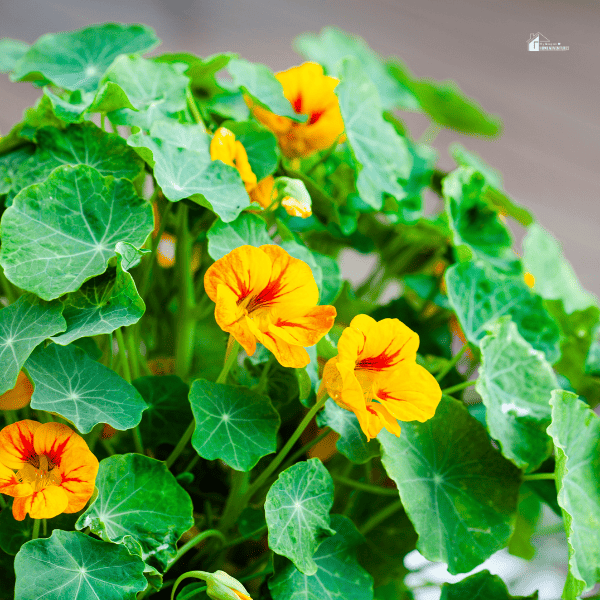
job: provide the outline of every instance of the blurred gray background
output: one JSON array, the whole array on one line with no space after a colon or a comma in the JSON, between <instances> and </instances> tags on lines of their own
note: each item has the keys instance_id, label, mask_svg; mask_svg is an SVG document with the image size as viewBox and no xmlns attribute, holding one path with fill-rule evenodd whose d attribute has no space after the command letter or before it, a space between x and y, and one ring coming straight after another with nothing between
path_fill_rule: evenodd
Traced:
<instances>
[{"instance_id":1,"label":"blurred gray background","mask_svg":"<svg viewBox=\"0 0 600 600\"><path fill-rule=\"evenodd\" d=\"M402 2L391 0L329 0L0 0L0 37L14 37L31 43L44 33L73 29L103 21L142 22L154 27L164 44L155 52L188 51L203 55L232 50L251 60L263 62L277 70L302 62L290 47L293 37L304 31L317 31L325 25L335 25L364 38L379 54L399 56L417 76L453 80L488 111L502 116L505 131L500 139L491 141L443 131L433 143L441 154L440 168L452 168L446 146L456 139L502 173L507 193L534 211L542 225L555 234L585 287L600 296L598 235L600 231L600 119L597 106L600 93L600 3L596 0L563 2L534 0L483 2L476 0L409 0ZM0 74L0 132L6 132L40 93L26 83L15 84ZM569 52L528 52L526 43L531 33L539 32L553 42L569 45ZM419 115L403 115L417 138L424 130L427 122Z\"/></svg>"}]
</instances>

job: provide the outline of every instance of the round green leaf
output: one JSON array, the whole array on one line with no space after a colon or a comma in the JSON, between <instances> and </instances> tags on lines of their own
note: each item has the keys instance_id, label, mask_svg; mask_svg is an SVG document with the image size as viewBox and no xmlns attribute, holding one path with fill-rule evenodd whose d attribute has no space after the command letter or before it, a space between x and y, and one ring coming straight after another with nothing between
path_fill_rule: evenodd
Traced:
<instances>
[{"instance_id":1,"label":"round green leaf","mask_svg":"<svg viewBox=\"0 0 600 600\"><path fill-rule=\"evenodd\" d=\"M196 425L192 440L192 445L200 456L209 460L221 459L234 469L240 471L250 471L262 457L275 451L277 447L277 433L280 423L280 417L267 398L243 387L225 385L199 379L191 385L189 398Z\"/></svg>"},{"instance_id":2,"label":"round green leaf","mask_svg":"<svg viewBox=\"0 0 600 600\"><path fill-rule=\"evenodd\" d=\"M135 600L136 594L147 587L147 582L144 576L144 563L138 556L133 556L123 547L97 540L78 532L70 532L55 530L50 538L36 539L25 544L18 553L15 560L16 583L15 600L98 600Z\"/></svg>"},{"instance_id":3,"label":"round green leaf","mask_svg":"<svg viewBox=\"0 0 600 600\"><path fill-rule=\"evenodd\" d=\"M275 575L269 581L268 585L274 600L337 600L341 599L364 600L373 600L373 578L360 565L356 558L356 547L362 543L363 539L349 518L339 515L332 515L331 522L336 531L335 535L325 540L315 552L314 559L317 569L311 576L296 569L293 564L283 558L275 557Z\"/></svg>"},{"instance_id":4,"label":"round green leaf","mask_svg":"<svg viewBox=\"0 0 600 600\"><path fill-rule=\"evenodd\" d=\"M14 183L17 171L22 164L27 162L33 151L30 146L25 146L0 157L0 195L8 194L14 187Z\"/></svg>"},{"instance_id":5,"label":"round green leaf","mask_svg":"<svg viewBox=\"0 0 600 600\"><path fill-rule=\"evenodd\" d=\"M428 560L448 563L448 570L453 574L469 571L507 544L512 532L520 482L520 472L496 450L491 445L485 429L470 415L462 403L447 397L443 397L433 418L424 423L403 423L401 435L397 437L384 430L378 435L383 451L382 461L387 472L397 485L403 505L419 536L417 547Z\"/></svg>"},{"instance_id":6,"label":"round green leaf","mask_svg":"<svg viewBox=\"0 0 600 600\"><path fill-rule=\"evenodd\" d=\"M556 446L558 502L563 512L569 548L569 578L577 581L570 583L580 592L590 590L600 579L600 481L598 475L600 471L600 419L589 406L577 398L575 394L561 390L555 390L550 401L552 409L552 422L548 429Z\"/></svg>"},{"instance_id":7,"label":"round green leaf","mask_svg":"<svg viewBox=\"0 0 600 600\"><path fill-rule=\"evenodd\" d=\"M66 323L61 313L63 308L59 302L46 303L30 294L24 294L14 303L0 310L0 363L2 367L0 371L0 395L14 387L20 370L35 347L47 338L66 329Z\"/></svg>"},{"instance_id":8,"label":"round green leaf","mask_svg":"<svg viewBox=\"0 0 600 600\"><path fill-rule=\"evenodd\" d=\"M520 335L515 324L507 317L503 317L490 328L491 333L481 340L482 363L476 388L481 395L486 409L486 421L491 436L499 442L503 455L511 460L519 467L529 471L536 470L551 453L552 445L546 429L550 423L551 413L549 401L553 390L559 387L554 371L541 352L536 351Z\"/></svg>"},{"instance_id":9,"label":"round green leaf","mask_svg":"<svg viewBox=\"0 0 600 600\"><path fill-rule=\"evenodd\" d=\"M517 597L509 594L506 584L496 575L492 575L489 571L484 570L470 576L456 583L452 584L445 583L442 588L441 600L534 600L538 597L537 592L526 598L521 596Z\"/></svg>"},{"instance_id":10,"label":"round green leaf","mask_svg":"<svg viewBox=\"0 0 600 600\"><path fill-rule=\"evenodd\" d=\"M218 260L239 246L246 245L258 246L268 244L272 244L272 240L267 231L265 221L258 216L243 211L235 220L228 223L218 220L212 225L207 234L208 240L208 250L209 254L214 260Z\"/></svg>"},{"instance_id":11,"label":"round green leaf","mask_svg":"<svg viewBox=\"0 0 600 600\"><path fill-rule=\"evenodd\" d=\"M555 321L551 318L543 304L542 298L531 291L520 277L504 275L490 268L486 268L481 262L464 262L452 266L446 270L445 277L449 301L454 310L468 340L477 346L485 335L488 322L495 320L504 315L510 315L524 339L536 349L545 353L548 361L552 364L559 358L559 329Z\"/></svg>"},{"instance_id":12,"label":"round green leaf","mask_svg":"<svg viewBox=\"0 0 600 600\"><path fill-rule=\"evenodd\" d=\"M97 87L101 77L118 55L129 53L142 53L148 51L160 43L153 30L145 25L107 23L100 25L95 25L74 31L49 34L40 37L16 63L11 77L12 81L33 81L45 79L60 87L70 90L81 89L89 92Z\"/></svg>"},{"instance_id":13,"label":"round green leaf","mask_svg":"<svg viewBox=\"0 0 600 600\"><path fill-rule=\"evenodd\" d=\"M142 411L146 409L146 404L135 388L112 370L95 361L86 352L73 345L63 346L51 344L45 348L39 347L31 354L25 366L35 386L31 402L32 408L56 413L74 423L80 433L88 433L97 423L107 423L119 430L129 429L140 423Z\"/></svg>"},{"instance_id":14,"label":"round green leaf","mask_svg":"<svg viewBox=\"0 0 600 600\"><path fill-rule=\"evenodd\" d=\"M318 422L321 427L327 425L337 432L340 436L336 444L337 449L351 461L358 464L362 464L367 462L380 454L379 446L377 440L367 440L354 413L337 405L333 400L329 399L326 403L323 411L317 416Z\"/></svg>"},{"instance_id":15,"label":"round green leaf","mask_svg":"<svg viewBox=\"0 0 600 600\"><path fill-rule=\"evenodd\" d=\"M96 483L99 493L97 498L75 524L79 530L87 527L107 541L127 544L129 536L141 545L145 562L157 563L163 571L176 554L176 543L183 534L195 524L192 515L193 507L190 497L179 484L163 462L138 454L114 455L101 461Z\"/></svg>"},{"instance_id":16,"label":"round green leaf","mask_svg":"<svg viewBox=\"0 0 600 600\"><path fill-rule=\"evenodd\" d=\"M27 51L30 47L29 45L19 40L15 40L10 38L0 39L0 73L7 73L13 69L16 63Z\"/></svg>"},{"instance_id":17,"label":"round green leaf","mask_svg":"<svg viewBox=\"0 0 600 600\"><path fill-rule=\"evenodd\" d=\"M334 486L331 476L318 457L295 464L281 473L268 492L265 504L265 512L269 533L269 548L279 555L285 556L293 562L298 570L307 575L313 575L318 571L318 566L313 557L316 550L326 538L335 534L335 530L330 527L329 513L333 504Z\"/></svg>"},{"instance_id":18,"label":"round green leaf","mask_svg":"<svg viewBox=\"0 0 600 600\"><path fill-rule=\"evenodd\" d=\"M28 187L16 196L12 204L2 215L2 247L0 255L0 264L4 267L7 278L16 285L49 300L78 289L84 281L105 271L109 259L115 255L115 244L119 241L129 242L138 247L142 245L153 227L152 208L148 202L138 197L130 181L103 176L95 169L86 165L62 166L54 170L45 182Z\"/></svg>"}]
</instances>

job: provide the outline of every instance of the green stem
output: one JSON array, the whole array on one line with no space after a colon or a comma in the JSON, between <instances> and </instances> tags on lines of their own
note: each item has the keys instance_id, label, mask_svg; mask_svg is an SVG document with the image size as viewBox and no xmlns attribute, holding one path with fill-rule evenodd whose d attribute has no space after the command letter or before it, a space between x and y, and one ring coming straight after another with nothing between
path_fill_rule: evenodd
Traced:
<instances>
[{"instance_id":1,"label":"green stem","mask_svg":"<svg viewBox=\"0 0 600 600\"><path fill-rule=\"evenodd\" d=\"M190 372L193 355L195 327L195 319L193 313L195 305L195 295L193 277L191 266L192 241L189 230L189 220L188 207L181 201L178 208L178 217L176 251L176 264L179 292L175 361L176 365L175 372L181 379L185 380Z\"/></svg>"},{"instance_id":2,"label":"green stem","mask_svg":"<svg viewBox=\"0 0 600 600\"><path fill-rule=\"evenodd\" d=\"M133 328L129 327L126 331L124 336L128 351L128 355L132 373L132 379L136 379L140 377L140 350L137 344L134 335Z\"/></svg>"},{"instance_id":3,"label":"green stem","mask_svg":"<svg viewBox=\"0 0 600 600\"><path fill-rule=\"evenodd\" d=\"M100 423L93 427L93 429L89 433L83 436L87 444L90 451L93 452L97 442L100 438L104 427L104 423Z\"/></svg>"},{"instance_id":4,"label":"green stem","mask_svg":"<svg viewBox=\"0 0 600 600\"><path fill-rule=\"evenodd\" d=\"M325 163L327 160L333 153L337 149L338 144L339 136L334 143L324 152L322 154L316 162L306 171L306 176L310 176L319 165Z\"/></svg>"},{"instance_id":5,"label":"green stem","mask_svg":"<svg viewBox=\"0 0 600 600\"><path fill-rule=\"evenodd\" d=\"M195 547L203 541L211 537L217 537L223 546L226 542L226 537L218 530L214 529L210 529L195 536L178 549L176 556L166 569L165 573L175 565L187 552Z\"/></svg>"},{"instance_id":6,"label":"green stem","mask_svg":"<svg viewBox=\"0 0 600 600\"><path fill-rule=\"evenodd\" d=\"M200 459L200 455L197 455L192 458L188 464L184 469L183 472L191 472L192 470Z\"/></svg>"},{"instance_id":7,"label":"green stem","mask_svg":"<svg viewBox=\"0 0 600 600\"><path fill-rule=\"evenodd\" d=\"M446 375L456 366L468 348L468 342L461 349L446 365L437 375L436 380L440 383Z\"/></svg>"},{"instance_id":8,"label":"green stem","mask_svg":"<svg viewBox=\"0 0 600 600\"><path fill-rule=\"evenodd\" d=\"M245 536L241 536L230 541L225 544L222 549L230 548L238 545L252 538L258 534L262 534L268 532L268 527L269 526L265 525L260 528Z\"/></svg>"},{"instance_id":9,"label":"green stem","mask_svg":"<svg viewBox=\"0 0 600 600\"><path fill-rule=\"evenodd\" d=\"M290 457L287 460L283 465L282 470L286 469L294 463L299 458L305 454L314 446L328 435L331 431L330 427L326 427L325 430L312 440L303 446Z\"/></svg>"},{"instance_id":10,"label":"green stem","mask_svg":"<svg viewBox=\"0 0 600 600\"><path fill-rule=\"evenodd\" d=\"M113 369L114 356L113 349L113 343L112 332L108 334L108 353L109 363L108 365L111 370Z\"/></svg>"},{"instance_id":11,"label":"green stem","mask_svg":"<svg viewBox=\"0 0 600 600\"><path fill-rule=\"evenodd\" d=\"M275 470L278 468L308 425L325 404L328 398L327 394L324 394L310 410L306 415L288 441L259 477L252 483L244 497L242 503L244 507L252 497L262 486Z\"/></svg>"},{"instance_id":12,"label":"green stem","mask_svg":"<svg viewBox=\"0 0 600 600\"><path fill-rule=\"evenodd\" d=\"M145 454L144 446L143 441L139 427L140 426L136 426L131 430L135 448L137 454Z\"/></svg>"},{"instance_id":13,"label":"green stem","mask_svg":"<svg viewBox=\"0 0 600 600\"><path fill-rule=\"evenodd\" d=\"M118 344L120 363L123 369L125 379L129 382L132 380L130 367L124 340L123 335L121 328L115 330L116 339Z\"/></svg>"},{"instance_id":14,"label":"green stem","mask_svg":"<svg viewBox=\"0 0 600 600\"><path fill-rule=\"evenodd\" d=\"M173 464L182 452L191 438L195 430L196 423L193 418L190 424L178 442L176 446L165 462L166 466L170 469Z\"/></svg>"},{"instance_id":15,"label":"green stem","mask_svg":"<svg viewBox=\"0 0 600 600\"><path fill-rule=\"evenodd\" d=\"M5 419L6 425L9 425L14 423L18 421L19 419L17 412L13 410L3 410L4 415Z\"/></svg>"},{"instance_id":16,"label":"green stem","mask_svg":"<svg viewBox=\"0 0 600 600\"><path fill-rule=\"evenodd\" d=\"M360 482L344 477L333 475L334 482L338 482L348 487L378 495L398 497L398 490L388 488L384 488L376 485Z\"/></svg>"},{"instance_id":17,"label":"green stem","mask_svg":"<svg viewBox=\"0 0 600 600\"><path fill-rule=\"evenodd\" d=\"M226 532L234 525L246 505L242 503L244 495L248 488L249 478L249 473L240 471L232 470L231 475L231 486L225 507L219 523L219 530Z\"/></svg>"},{"instance_id":18,"label":"green stem","mask_svg":"<svg viewBox=\"0 0 600 600\"><path fill-rule=\"evenodd\" d=\"M225 361L223 368L216 381L216 383L223 384L225 383L230 370L232 366L236 363L240 348L241 348L239 342L232 337L230 337L226 356Z\"/></svg>"},{"instance_id":19,"label":"green stem","mask_svg":"<svg viewBox=\"0 0 600 600\"><path fill-rule=\"evenodd\" d=\"M401 500L388 505L372 516L363 526L360 530L361 535L365 535L395 513L403 508Z\"/></svg>"},{"instance_id":20,"label":"green stem","mask_svg":"<svg viewBox=\"0 0 600 600\"><path fill-rule=\"evenodd\" d=\"M555 480L556 475L553 471L552 473L538 473L523 475L522 481L526 482L526 481L549 480Z\"/></svg>"},{"instance_id":21,"label":"green stem","mask_svg":"<svg viewBox=\"0 0 600 600\"><path fill-rule=\"evenodd\" d=\"M463 390L476 384L478 380L471 380L443 389L442 392L443 394L450 395L455 392Z\"/></svg>"},{"instance_id":22,"label":"green stem","mask_svg":"<svg viewBox=\"0 0 600 600\"><path fill-rule=\"evenodd\" d=\"M268 375L271 368L275 360L275 356L272 354L268 361L265 365L261 373L260 378L257 384L254 388L254 391L259 394L263 394L267 388L268 380Z\"/></svg>"},{"instance_id":23,"label":"green stem","mask_svg":"<svg viewBox=\"0 0 600 600\"><path fill-rule=\"evenodd\" d=\"M3 495L1 493L0 496L0 508L5 509L6 509L8 505L7 504L5 500Z\"/></svg>"},{"instance_id":24,"label":"green stem","mask_svg":"<svg viewBox=\"0 0 600 600\"><path fill-rule=\"evenodd\" d=\"M102 112L100 117L101 121L101 129L104 131L106 131L105 126L105 120L106 114L103 112Z\"/></svg>"},{"instance_id":25,"label":"green stem","mask_svg":"<svg viewBox=\"0 0 600 600\"><path fill-rule=\"evenodd\" d=\"M186 96L189 107L196 123L205 126L202 118L200 114L195 100L192 93L190 85L186 90Z\"/></svg>"},{"instance_id":26,"label":"green stem","mask_svg":"<svg viewBox=\"0 0 600 600\"><path fill-rule=\"evenodd\" d=\"M34 540L38 538L40 529L41 519L34 519L33 521L32 540Z\"/></svg>"}]
</instances>

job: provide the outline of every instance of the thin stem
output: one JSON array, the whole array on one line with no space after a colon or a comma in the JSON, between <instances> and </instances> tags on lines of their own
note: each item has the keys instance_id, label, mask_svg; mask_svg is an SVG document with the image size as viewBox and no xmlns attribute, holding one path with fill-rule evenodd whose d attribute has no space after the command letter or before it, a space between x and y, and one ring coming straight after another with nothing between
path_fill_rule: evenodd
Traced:
<instances>
[{"instance_id":1,"label":"thin stem","mask_svg":"<svg viewBox=\"0 0 600 600\"><path fill-rule=\"evenodd\" d=\"M327 159L331 156L336 149L339 141L339 135L336 140L320 157L306 172L306 176L310 176L319 165L325 163Z\"/></svg>"},{"instance_id":2,"label":"thin stem","mask_svg":"<svg viewBox=\"0 0 600 600\"><path fill-rule=\"evenodd\" d=\"M191 438L195 430L196 423L193 418L190 424L178 442L176 446L165 462L166 466L170 469L173 464L182 452Z\"/></svg>"},{"instance_id":3,"label":"thin stem","mask_svg":"<svg viewBox=\"0 0 600 600\"><path fill-rule=\"evenodd\" d=\"M195 100L192 93L190 85L186 90L186 96L189 107L196 123L204 126L203 120L200 114Z\"/></svg>"},{"instance_id":4,"label":"thin stem","mask_svg":"<svg viewBox=\"0 0 600 600\"><path fill-rule=\"evenodd\" d=\"M328 435L331 431L330 427L326 427L319 435L309 442L303 446L290 457L287 459L282 468L284 470L293 464L299 458L305 454L314 446Z\"/></svg>"},{"instance_id":5,"label":"thin stem","mask_svg":"<svg viewBox=\"0 0 600 600\"><path fill-rule=\"evenodd\" d=\"M361 482L344 477L334 475L333 477L334 481L338 482L348 487L378 495L398 497L398 490L388 488L384 488L376 485Z\"/></svg>"},{"instance_id":6,"label":"thin stem","mask_svg":"<svg viewBox=\"0 0 600 600\"><path fill-rule=\"evenodd\" d=\"M83 436L87 444L90 451L93 452L97 442L100 438L104 428L104 423L98 423L89 433Z\"/></svg>"},{"instance_id":7,"label":"thin stem","mask_svg":"<svg viewBox=\"0 0 600 600\"><path fill-rule=\"evenodd\" d=\"M456 366L468 348L468 342L461 349L446 365L437 375L436 380L440 383L446 375Z\"/></svg>"},{"instance_id":8,"label":"thin stem","mask_svg":"<svg viewBox=\"0 0 600 600\"><path fill-rule=\"evenodd\" d=\"M268 380L268 375L271 368L275 360L275 356L272 354L268 361L265 365L261 373L259 380L257 384L254 388L254 391L259 394L263 394L267 388Z\"/></svg>"},{"instance_id":9,"label":"thin stem","mask_svg":"<svg viewBox=\"0 0 600 600\"><path fill-rule=\"evenodd\" d=\"M184 469L183 472L191 472L192 470L200 459L200 455L197 455L192 458L188 464Z\"/></svg>"},{"instance_id":10,"label":"thin stem","mask_svg":"<svg viewBox=\"0 0 600 600\"><path fill-rule=\"evenodd\" d=\"M17 412L13 410L5 410L1 411L3 412L5 419L6 425L9 425L14 423L18 421L19 420Z\"/></svg>"},{"instance_id":11,"label":"thin stem","mask_svg":"<svg viewBox=\"0 0 600 600\"><path fill-rule=\"evenodd\" d=\"M478 380L470 380L450 387L442 390L442 394L450 395L455 392L463 390L476 384Z\"/></svg>"},{"instance_id":12,"label":"thin stem","mask_svg":"<svg viewBox=\"0 0 600 600\"><path fill-rule=\"evenodd\" d=\"M226 542L226 537L218 530L214 529L210 529L195 536L178 549L176 556L166 569L165 573L175 565L187 552L195 547L203 541L211 537L217 537L223 546Z\"/></svg>"},{"instance_id":13,"label":"thin stem","mask_svg":"<svg viewBox=\"0 0 600 600\"><path fill-rule=\"evenodd\" d=\"M7 504L5 500L3 495L1 493L0 496L0 508L5 509L6 509L8 505Z\"/></svg>"},{"instance_id":14,"label":"thin stem","mask_svg":"<svg viewBox=\"0 0 600 600\"><path fill-rule=\"evenodd\" d=\"M133 439L136 452L140 454L145 454L144 446L143 441L139 427L140 426L136 426L131 430Z\"/></svg>"},{"instance_id":15,"label":"thin stem","mask_svg":"<svg viewBox=\"0 0 600 600\"><path fill-rule=\"evenodd\" d=\"M403 508L402 501L398 501L388 505L384 508L371 517L363 526L360 530L361 534L365 535L395 513Z\"/></svg>"},{"instance_id":16,"label":"thin stem","mask_svg":"<svg viewBox=\"0 0 600 600\"><path fill-rule=\"evenodd\" d=\"M34 540L38 538L40 529L41 519L34 519L33 526L32 535L31 539Z\"/></svg>"},{"instance_id":17,"label":"thin stem","mask_svg":"<svg viewBox=\"0 0 600 600\"><path fill-rule=\"evenodd\" d=\"M551 473L538 473L523 475L522 480L523 481L550 480L555 480L557 475L553 472Z\"/></svg>"},{"instance_id":18,"label":"thin stem","mask_svg":"<svg viewBox=\"0 0 600 600\"><path fill-rule=\"evenodd\" d=\"M140 358L140 352L135 339L133 335L133 328L129 328L126 331L124 336L129 354L129 358L132 374L132 379L136 379L140 377L140 370L139 366Z\"/></svg>"},{"instance_id":19,"label":"thin stem","mask_svg":"<svg viewBox=\"0 0 600 600\"><path fill-rule=\"evenodd\" d=\"M106 130L105 127L105 118L106 116L104 112L102 112L100 117L101 123L101 128L104 132Z\"/></svg>"},{"instance_id":20,"label":"thin stem","mask_svg":"<svg viewBox=\"0 0 600 600\"><path fill-rule=\"evenodd\" d=\"M241 347L238 341L230 335L225 361L223 368L216 381L216 383L223 384L225 383L230 370L233 365L237 360L238 355Z\"/></svg>"},{"instance_id":21,"label":"thin stem","mask_svg":"<svg viewBox=\"0 0 600 600\"><path fill-rule=\"evenodd\" d=\"M226 549L240 544L252 538L258 534L262 534L268 532L268 526L264 524L264 526L256 530L245 536L241 536L230 541L223 545L222 549Z\"/></svg>"},{"instance_id":22,"label":"thin stem","mask_svg":"<svg viewBox=\"0 0 600 600\"><path fill-rule=\"evenodd\" d=\"M303 432L315 416L324 406L328 398L327 394L323 394L322 396L306 415L288 441L277 455L256 480L252 483L243 500L244 507L252 497L262 486L265 482L283 461Z\"/></svg>"},{"instance_id":23,"label":"thin stem","mask_svg":"<svg viewBox=\"0 0 600 600\"><path fill-rule=\"evenodd\" d=\"M233 470L231 472L231 485L226 504L218 526L221 531L228 531L237 520L245 506L242 502L244 498L244 495L248 488L249 478L249 473Z\"/></svg>"},{"instance_id":24,"label":"thin stem","mask_svg":"<svg viewBox=\"0 0 600 600\"><path fill-rule=\"evenodd\" d=\"M123 335L121 328L115 330L116 339L118 344L120 363L123 369L125 378L129 383L132 380L130 367L125 346Z\"/></svg>"},{"instance_id":25,"label":"thin stem","mask_svg":"<svg viewBox=\"0 0 600 600\"><path fill-rule=\"evenodd\" d=\"M111 332L109 333L108 334L108 349L109 365L108 365L111 370L113 369L114 356L113 347L113 341L112 332Z\"/></svg>"}]
</instances>

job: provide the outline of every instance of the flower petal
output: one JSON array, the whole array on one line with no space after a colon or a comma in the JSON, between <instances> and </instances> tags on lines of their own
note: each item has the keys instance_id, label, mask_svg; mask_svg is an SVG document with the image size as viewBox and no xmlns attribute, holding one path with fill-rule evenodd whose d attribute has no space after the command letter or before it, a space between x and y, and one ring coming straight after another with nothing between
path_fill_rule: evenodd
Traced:
<instances>
[{"instance_id":1,"label":"flower petal","mask_svg":"<svg viewBox=\"0 0 600 600\"><path fill-rule=\"evenodd\" d=\"M317 306L311 309L303 315L294 317L288 319L280 317L269 327L269 331L290 344L306 347L312 346L318 342L333 326L336 315L336 310L333 306L325 305L323 306Z\"/></svg>"},{"instance_id":2,"label":"flower petal","mask_svg":"<svg viewBox=\"0 0 600 600\"><path fill-rule=\"evenodd\" d=\"M237 305L237 298L232 290L228 287L224 285L219 285L217 292L217 297L215 309L215 319L217 323L222 330L232 334L236 340L240 343L249 356L253 355L256 349L256 340L248 326L242 312Z\"/></svg>"},{"instance_id":3,"label":"flower petal","mask_svg":"<svg viewBox=\"0 0 600 600\"><path fill-rule=\"evenodd\" d=\"M40 491L34 493L29 496L15 498L13 502L13 516L18 522L23 520L28 512L32 518L38 519L52 518L64 512L68 503L66 492L61 487L55 486L50 486Z\"/></svg>"},{"instance_id":4,"label":"flower petal","mask_svg":"<svg viewBox=\"0 0 600 600\"><path fill-rule=\"evenodd\" d=\"M39 425L34 434L34 447L37 455L45 455L52 463L60 468L62 473L63 467L63 457L68 450L75 449L82 451L88 451L88 447L84 439L72 430L71 428L64 424L51 422Z\"/></svg>"},{"instance_id":5,"label":"flower petal","mask_svg":"<svg viewBox=\"0 0 600 600\"><path fill-rule=\"evenodd\" d=\"M273 200L274 176L268 176L261 180L253 189L249 191L249 195L252 202L255 202L265 209L269 208Z\"/></svg>"},{"instance_id":6,"label":"flower petal","mask_svg":"<svg viewBox=\"0 0 600 600\"><path fill-rule=\"evenodd\" d=\"M27 483L20 483L17 478L15 473L10 469L0 463L0 493L15 497L23 496L27 496L33 493L33 489L31 485Z\"/></svg>"},{"instance_id":7,"label":"flower petal","mask_svg":"<svg viewBox=\"0 0 600 600\"><path fill-rule=\"evenodd\" d=\"M304 347L290 344L269 331L261 331L255 322L248 318L247 322L255 336L257 340L273 353L278 361L282 366L296 368L301 368L309 364L310 358Z\"/></svg>"},{"instance_id":8,"label":"flower petal","mask_svg":"<svg viewBox=\"0 0 600 600\"><path fill-rule=\"evenodd\" d=\"M378 377L375 382L375 396L395 418L404 421L411 421L415 420L423 422L433 417L442 396L441 388L435 378L423 367L414 363L402 363L397 369L388 375Z\"/></svg>"},{"instance_id":9,"label":"flower petal","mask_svg":"<svg viewBox=\"0 0 600 600\"><path fill-rule=\"evenodd\" d=\"M33 385L27 376L24 371L20 371L15 386L0 396L0 410L18 410L26 406L30 401L34 390Z\"/></svg>"},{"instance_id":10,"label":"flower petal","mask_svg":"<svg viewBox=\"0 0 600 600\"><path fill-rule=\"evenodd\" d=\"M83 508L94 492L95 481L99 466L98 460L90 450L74 447L67 450L62 457L61 470L62 481L60 487L65 491L68 502L67 506L63 512L70 513L77 512Z\"/></svg>"},{"instance_id":11,"label":"flower petal","mask_svg":"<svg viewBox=\"0 0 600 600\"><path fill-rule=\"evenodd\" d=\"M377 436L384 427L394 435L399 436L401 432L400 426L394 417L388 412L384 406L376 403L368 403L364 411L355 412L359 423L368 440Z\"/></svg>"},{"instance_id":12,"label":"flower petal","mask_svg":"<svg viewBox=\"0 0 600 600\"><path fill-rule=\"evenodd\" d=\"M37 453L34 448L34 433L41 425L39 422L31 420L23 420L4 427L0 432L0 463L4 464L8 468L17 470L21 468L31 459L35 458Z\"/></svg>"}]
</instances>

